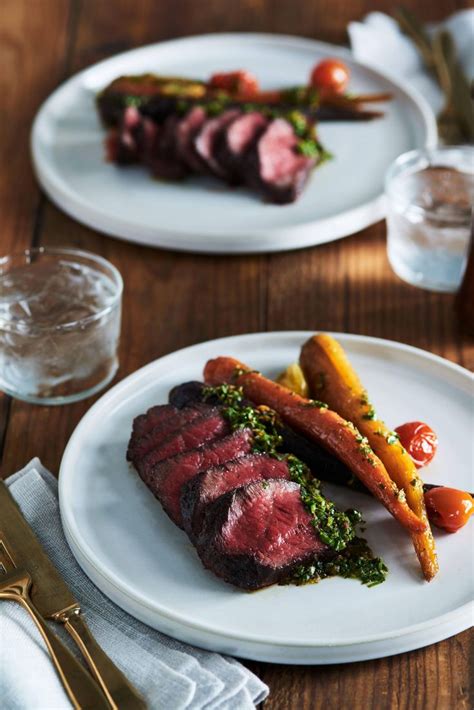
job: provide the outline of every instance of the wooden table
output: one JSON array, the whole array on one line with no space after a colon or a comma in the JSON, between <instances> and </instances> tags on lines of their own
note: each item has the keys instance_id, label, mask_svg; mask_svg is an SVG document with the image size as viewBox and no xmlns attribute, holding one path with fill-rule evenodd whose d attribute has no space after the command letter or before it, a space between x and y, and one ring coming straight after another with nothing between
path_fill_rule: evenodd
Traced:
<instances>
[{"instance_id":1,"label":"wooden table","mask_svg":"<svg viewBox=\"0 0 474 710\"><path fill-rule=\"evenodd\" d=\"M44 197L33 178L28 143L32 117L43 100L63 79L95 61L135 46L176 36L216 31L265 31L307 36L336 43L345 43L347 23L372 9L368 0L243 0L239 2L208 0L203 4L190 0L0 0L0 56L3 127L0 139L0 255L39 245L65 245L88 249L110 259L125 277L123 329L118 380L157 357L193 343L230 334L289 329L332 330L379 336L421 347L468 367L474 367L474 343L461 334L452 312L453 297L425 292L405 285L392 274L385 254L385 224L380 223L343 241L293 253L240 257L196 256L144 248L102 236L66 217ZM342 666L298 667L248 663L271 688L270 699L264 703L265 710L359 708L455 709L473 707L473 698L469 696L469 632L430 647L387 659ZM32 406L0 395L0 451L3 477L11 474L35 456L56 473L66 442L92 400L61 408ZM437 20L463 6L464 2L415 0L409 3L423 20ZM377 3L378 9L389 11L393 3L383 0Z\"/></svg>"}]
</instances>

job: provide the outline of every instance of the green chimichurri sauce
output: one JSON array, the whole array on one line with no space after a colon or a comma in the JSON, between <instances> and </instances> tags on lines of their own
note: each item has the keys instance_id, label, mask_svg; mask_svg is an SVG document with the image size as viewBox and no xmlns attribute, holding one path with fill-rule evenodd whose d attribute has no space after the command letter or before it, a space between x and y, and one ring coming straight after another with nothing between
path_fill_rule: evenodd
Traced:
<instances>
[{"instance_id":1,"label":"green chimichurri sauce","mask_svg":"<svg viewBox=\"0 0 474 710\"><path fill-rule=\"evenodd\" d=\"M369 587L373 587L385 581L388 570L381 558L375 557L365 539L358 537L354 537L344 550L329 561L317 561L313 564L303 565L297 568L293 575L291 583L298 584L316 583L325 578L332 576L338 576L358 579Z\"/></svg>"},{"instance_id":2,"label":"green chimichurri sauce","mask_svg":"<svg viewBox=\"0 0 474 710\"><path fill-rule=\"evenodd\" d=\"M355 510L339 511L333 503L325 498L321 491L320 481L314 477L308 467L295 456L280 451L282 445L281 424L277 413L265 406L254 407L245 402L242 388L231 384L225 384L215 387L205 387L204 392L204 399L216 398L224 405L223 414L230 423L232 430L247 428L253 432L253 451L266 454L285 461L289 468L291 480L299 484L303 504L312 517L312 523L317 531L321 541L338 553L332 560L299 567L287 583L301 584L318 581L323 578L335 575L354 578L371 587L384 581L387 569L382 560L374 556L365 540L357 536L356 531L357 526L363 523L361 514ZM324 406L324 403L315 402L315 406Z\"/></svg>"}]
</instances>

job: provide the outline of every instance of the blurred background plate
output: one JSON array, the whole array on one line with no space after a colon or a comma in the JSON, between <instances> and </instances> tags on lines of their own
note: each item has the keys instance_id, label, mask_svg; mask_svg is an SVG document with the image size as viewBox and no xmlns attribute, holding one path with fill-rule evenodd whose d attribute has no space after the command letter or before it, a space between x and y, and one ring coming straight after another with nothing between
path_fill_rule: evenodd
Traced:
<instances>
[{"instance_id":1,"label":"blurred background plate","mask_svg":"<svg viewBox=\"0 0 474 710\"><path fill-rule=\"evenodd\" d=\"M270 252L312 246L353 234L384 217L383 178L388 167L398 155L408 150L436 144L436 123L431 110L420 96L378 72L355 61L348 50L312 40L269 34L212 34L164 42L124 53L95 65L72 78L52 94L39 111L32 131L32 153L38 179L52 200L74 218L106 234L149 245L187 251L218 253ZM214 72L245 68L256 74L264 89L306 83L313 65L326 56L342 58L351 69L350 90L356 93L390 92L395 99L383 105L384 118L370 122L321 123L319 130L321 141L335 157L315 171L297 203L285 206L264 204L259 196L242 188L232 190L212 178L194 177L182 183L157 182L140 166L121 169L104 161L104 132L96 115L94 95L118 75L148 72L206 78Z\"/></svg>"},{"instance_id":2,"label":"blurred background plate","mask_svg":"<svg viewBox=\"0 0 474 710\"><path fill-rule=\"evenodd\" d=\"M144 367L115 386L87 412L70 439L61 464L59 483L61 516L67 540L80 565L96 585L117 604L147 624L185 642L223 653L269 662L319 664L359 661L405 652L439 641L468 628L472 623L473 576L470 572L474 526L467 526L454 535L436 532L441 571L431 583L424 583L409 536L378 502L366 495L325 483L324 489L342 508L355 507L361 510L368 525L365 534L375 553L382 556L390 569L386 582L370 590L356 581L334 578L302 587L277 585L257 593L246 593L227 584L203 568L185 533L174 525L125 459L133 418L154 404L166 402L169 390L181 382L201 378L204 364L209 358L229 354L273 378L298 357L301 345L312 333L302 331L245 335L206 342L175 352ZM427 421L439 435L439 451L424 474L428 480L472 491L472 376L464 369L434 355L398 343L367 337L336 334L366 385L377 410L391 427L412 420Z\"/></svg>"}]
</instances>

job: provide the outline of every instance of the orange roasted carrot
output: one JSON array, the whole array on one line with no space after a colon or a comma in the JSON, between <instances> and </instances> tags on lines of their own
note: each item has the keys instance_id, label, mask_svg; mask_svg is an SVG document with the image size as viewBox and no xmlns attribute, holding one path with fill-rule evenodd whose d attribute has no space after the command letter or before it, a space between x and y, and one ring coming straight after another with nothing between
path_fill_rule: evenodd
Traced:
<instances>
[{"instance_id":1,"label":"orange roasted carrot","mask_svg":"<svg viewBox=\"0 0 474 710\"><path fill-rule=\"evenodd\" d=\"M381 461L375 456L366 439L362 437L353 425L325 406L321 407L319 403L306 399L267 379L240 362L230 357L220 357L208 362L205 367L204 376L206 383L212 385L227 383L241 386L246 397L258 405L266 405L276 411L285 422L308 438L323 446L347 465L372 493L403 526L411 532L420 532L426 529L426 524L407 505L403 491L400 491L391 479Z\"/></svg>"}]
</instances>

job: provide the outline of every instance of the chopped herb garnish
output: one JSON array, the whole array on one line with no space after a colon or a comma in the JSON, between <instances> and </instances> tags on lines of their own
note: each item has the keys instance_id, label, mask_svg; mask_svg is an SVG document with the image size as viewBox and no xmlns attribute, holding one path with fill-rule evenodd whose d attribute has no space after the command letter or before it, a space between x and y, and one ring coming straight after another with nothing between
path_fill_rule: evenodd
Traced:
<instances>
[{"instance_id":1,"label":"chopped herb garnish","mask_svg":"<svg viewBox=\"0 0 474 710\"><path fill-rule=\"evenodd\" d=\"M348 511L344 513L338 510L334 504L323 496L320 489L320 482L312 476L307 466L298 459L292 455L287 455L286 459L290 470L291 479L300 485L303 504L313 517L313 524L323 542L336 551L343 550L355 536L355 525L361 521L361 515L356 511Z\"/></svg>"},{"instance_id":2,"label":"chopped herb garnish","mask_svg":"<svg viewBox=\"0 0 474 710\"><path fill-rule=\"evenodd\" d=\"M297 136L301 137L305 137L307 135L309 128L309 122L305 115L299 111L295 110L286 114L286 118L288 122L292 125Z\"/></svg>"},{"instance_id":3,"label":"chopped herb garnish","mask_svg":"<svg viewBox=\"0 0 474 710\"><path fill-rule=\"evenodd\" d=\"M226 106L223 101L214 100L207 103L205 107L207 115L213 117L217 116L225 110Z\"/></svg>"},{"instance_id":4,"label":"chopped herb garnish","mask_svg":"<svg viewBox=\"0 0 474 710\"><path fill-rule=\"evenodd\" d=\"M243 375L248 374L258 374L260 373L256 370L252 370L240 368L235 368L234 373L233 371L232 379L236 380L237 379Z\"/></svg>"},{"instance_id":5,"label":"chopped herb garnish","mask_svg":"<svg viewBox=\"0 0 474 710\"><path fill-rule=\"evenodd\" d=\"M398 500L403 503L406 502L406 495L404 490L403 489L399 489L395 491L395 495Z\"/></svg>"},{"instance_id":6,"label":"chopped herb garnish","mask_svg":"<svg viewBox=\"0 0 474 710\"><path fill-rule=\"evenodd\" d=\"M328 405L324 402L317 400L311 399L304 406L309 407L323 409L328 409Z\"/></svg>"},{"instance_id":7,"label":"chopped herb garnish","mask_svg":"<svg viewBox=\"0 0 474 710\"><path fill-rule=\"evenodd\" d=\"M375 420L377 417L374 407L370 404L368 411L363 415L363 419L368 420Z\"/></svg>"},{"instance_id":8,"label":"chopped herb garnish","mask_svg":"<svg viewBox=\"0 0 474 710\"><path fill-rule=\"evenodd\" d=\"M256 407L246 404L244 400L242 388L227 384L216 387L208 387L204 389L204 398L217 397L225 406L223 412L224 416L230 423L232 430L248 428L253 432L253 451L275 455L277 449L282 443L282 437L279 431L279 420L277 414L266 406Z\"/></svg>"},{"instance_id":9,"label":"chopped herb garnish","mask_svg":"<svg viewBox=\"0 0 474 710\"><path fill-rule=\"evenodd\" d=\"M315 141L310 139L303 139L299 140L296 148L297 152L309 158L314 158L319 156L320 152L319 144Z\"/></svg>"},{"instance_id":10,"label":"chopped herb garnish","mask_svg":"<svg viewBox=\"0 0 474 710\"><path fill-rule=\"evenodd\" d=\"M125 106L128 107L137 107L137 108L141 106L144 100L143 97L139 96L131 95L127 95L124 100Z\"/></svg>"}]
</instances>

